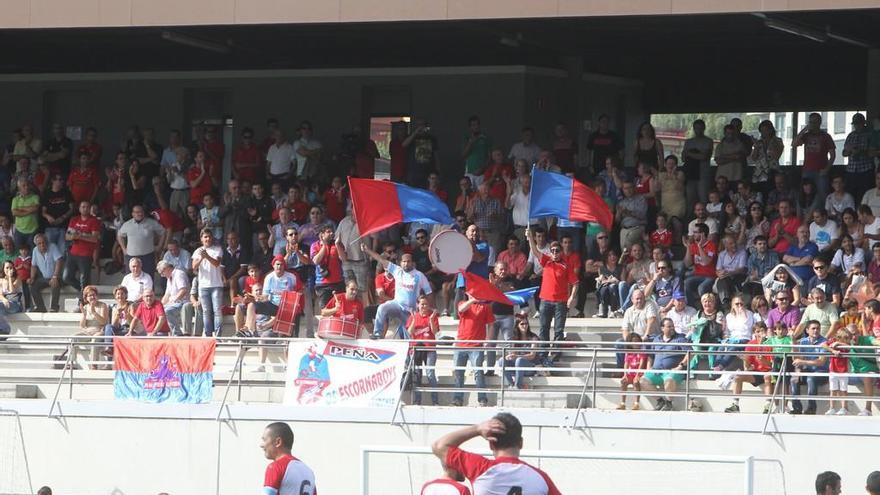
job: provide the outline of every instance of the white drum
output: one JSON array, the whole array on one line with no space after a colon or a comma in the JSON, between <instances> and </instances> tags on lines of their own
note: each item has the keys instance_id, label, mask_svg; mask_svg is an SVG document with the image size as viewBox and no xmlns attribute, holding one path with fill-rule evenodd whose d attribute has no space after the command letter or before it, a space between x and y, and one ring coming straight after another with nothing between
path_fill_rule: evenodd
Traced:
<instances>
[{"instance_id":1,"label":"white drum","mask_svg":"<svg viewBox=\"0 0 880 495\"><path fill-rule=\"evenodd\" d=\"M434 236L431 241L429 247L429 258L433 265L439 270L447 274L457 274L458 272L466 269L472 261L473 253L472 245L465 235L453 230L446 230Z\"/></svg>"}]
</instances>

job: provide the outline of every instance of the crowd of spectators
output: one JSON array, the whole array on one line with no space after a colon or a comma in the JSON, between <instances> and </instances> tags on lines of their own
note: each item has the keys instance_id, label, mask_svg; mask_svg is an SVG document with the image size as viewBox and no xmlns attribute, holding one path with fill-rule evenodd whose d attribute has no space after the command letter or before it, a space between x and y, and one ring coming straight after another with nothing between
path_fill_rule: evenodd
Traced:
<instances>
[{"instance_id":1,"label":"crowd of spectators","mask_svg":"<svg viewBox=\"0 0 880 495\"><path fill-rule=\"evenodd\" d=\"M468 271L506 290L540 285L531 310L486 303L465 294L463 277L444 274L430 264L429 239L446 226L411 223L361 238L351 210L345 176L374 177L378 147L356 127L334 149L317 140L308 120L288 134L276 119L269 119L261 136L245 127L232 148L230 177L222 176L226 148L214 127L197 128L192 142L172 130L163 146L152 129L132 126L116 147L102 143L95 128L87 128L80 143L72 142L58 123L43 141L28 124L15 131L0 168L0 313L59 311L62 285L80 291L83 335L220 335L223 314L235 314L235 330L276 338L271 326L285 290L304 293L306 334L313 334L314 315L356 318L375 339L391 336L421 340L436 339L438 315L459 319L459 340L511 340L510 351L485 353L479 343L457 345L456 366L473 365L478 387L499 360L513 368L554 365L557 353L535 352L527 341L564 340L567 316L584 317L588 294L595 293L598 318L622 318L618 366L627 369L621 386L656 386L672 392L685 377L680 368L696 369L705 361L724 387L766 384L779 365L801 370L842 370L836 359L854 343L871 346L880 326L880 308L874 310L880 279L880 174L876 173L880 137L858 113L840 154L815 113L791 143L783 143L770 121L762 121L755 132L744 133L740 119L732 119L721 136L705 136L705 124L698 119L679 156L666 153L650 122L641 125L635 140L627 146L604 114L582 148L561 123L546 138L527 126L509 149L498 148L474 115L462 127L459 163L440 163L438 139L425 120L395 128L389 146L391 179L429 190L450 206L457 229L472 242L474 255ZM614 214L614 228L561 218L529 218L531 169L575 176L602 197ZM714 351L749 345L768 356L742 360L708 354L687 363L675 342L692 342ZM108 308L93 284L98 271L127 271ZM814 346L818 357L779 362L777 346L787 342ZM804 147L804 166L782 166L779 159L788 147ZM850 368L877 371L874 358L843 359ZM528 371L518 370L503 377L514 386L527 386ZM444 191L441 174L459 174L458 191ZM646 341L664 343L658 352L629 356ZM739 368L757 372L734 379L724 372ZM532 310L540 323L537 334L528 328ZM806 379L809 394L815 394L820 380ZM863 380L866 393L873 393L873 380ZM789 386L795 394L802 384L793 378ZM464 383L464 370L456 371L456 384ZM671 401L662 397L657 407L671 408ZM42 292L51 292L48 308Z\"/></svg>"}]
</instances>

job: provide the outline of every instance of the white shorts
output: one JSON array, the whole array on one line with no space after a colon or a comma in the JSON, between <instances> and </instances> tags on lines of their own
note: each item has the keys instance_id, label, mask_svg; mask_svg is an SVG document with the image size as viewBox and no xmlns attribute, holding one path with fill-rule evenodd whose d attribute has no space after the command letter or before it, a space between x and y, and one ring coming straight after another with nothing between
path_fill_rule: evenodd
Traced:
<instances>
[{"instance_id":1,"label":"white shorts","mask_svg":"<svg viewBox=\"0 0 880 495\"><path fill-rule=\"evenodd\" d=\"M829 387L830 391L841 391L846 392L848 389L848 384L849 380L847 376L843 376L831 375L829 378Z\"/></svg>"}]
</instances>

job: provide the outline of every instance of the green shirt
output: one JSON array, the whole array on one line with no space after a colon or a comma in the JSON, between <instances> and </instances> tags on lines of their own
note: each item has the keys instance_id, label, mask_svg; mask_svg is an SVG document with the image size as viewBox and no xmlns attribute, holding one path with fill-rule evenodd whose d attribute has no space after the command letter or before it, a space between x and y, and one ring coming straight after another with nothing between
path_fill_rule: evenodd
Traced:
<instances>
[{"instance_id":1,"label":"green shirt","mask_svg":"<svg viewBox=\"0 0 880 495\"><path fill-rule=\"evenodd\" d=\"M811 320L816 320L820 323L821 333L823 335L827 335L830 328L839 318L839 313L836 306L832 303L826 301L824 309L820 308L815 304L811 304L805 308L800 323L804 324Z\"/></svg>"},{"instance_id":2,"label":"green shirt","mask_svg":"<svg viewBox=\"0 0 880 495\"><path fill-rule=\"evenodd\" d=\"M17 195L13 198L11 206L13 210L19 208L23 208L33 206L38 206L37 210L31 214L23 216L15 216L14 223L16 230L24 234L32 234L36 232L39 226L38 217L40 199L38 195L33 194L24 197Z\"/></svg>"},{"instance_id":3,"label":"green shirt","mask_svg":"<svg viewBox=\"0 0 880 495\"><path fill-rule=\"evenodd\" d=\"M0 249L0 266L7 261L13 262L17 258L17 254L14 252L7 252L4 250Z\"/></svg>"},{"instance_id":4,"label":"green shirt","mask_svg":"<svg viewBox=\"0 0 880 495\"><path fill-rule=\"evenodd\" d=\"M851 372L856 373L864 373L877 372L878 368L875 356L874 351L870 349L852 349L849 362ZM874 346L874 338L867 336L859 336L854 345L861 346ZM854 357L857 355L863 356L868 355L865 357Z\"/></svg>"},{"instance_id":5,"label":"green shirt","mask_svg":"<svg viewBox=\"0 0 880 495\"><path fill-rule=\"evenodd\" d=\"M491 149L491 139L486 135L481 133L474 142L469 153L465 158L465 173L477 175L483 173L489 161L489 157ZM471 133L466 133L463 140L465 146L471 136Z\"/></svg>"},{"instance_id":6,"label":"green shirt","mask_svg":"<svg viewBox=\"0 0 880 495\"><path fill-rule=\"evenodd\" d=\"M792 344L792 339L790 336L778 337L774 335L766 338L763 344L769 346L773 346L773 352L775 353L792 352L792 348L787 346ZM781 346L783 347L776 347Z\"/></svg>"}]
</instances>

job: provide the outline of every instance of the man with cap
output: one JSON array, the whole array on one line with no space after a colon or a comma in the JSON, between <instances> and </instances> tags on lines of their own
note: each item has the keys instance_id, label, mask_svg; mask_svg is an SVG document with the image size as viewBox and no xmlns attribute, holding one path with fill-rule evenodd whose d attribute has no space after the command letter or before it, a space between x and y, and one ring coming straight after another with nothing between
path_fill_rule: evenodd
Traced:
<instances>
[{"instance_id":1,"label":"man with cap","mask_svg":"<svg viewBox=\"0 0 880 495\"><path fill-rule=\"evenodd\" d=\"M295 275L286 271L286 262L284 256L278 255L272 259L272 265L273 271L266 276L263 281L263 289L262 294L252 303L248 305L246 319L249 325L248 328L254 328L253 322L256 320L256 314L270 316L274 316L278 311L282 296L284 291L293 291L301 286ZM298 335L298 323L297 327L294 331L293 335Z\"/></svg>"},{"instance_id":2,"label":"man with cap","mask_svg":"<svg viewBox=\"0 0 880 495\"><path fill-rule=\"evenodd\" d=\"M697 318L697 311L686 304L686 298L683 292L677 291L672 295L673 304L672 308L667 311L664 316L661 310L661 315L672 320L674 324L676 333L686 334L688 329L687 326Z\"/></svg>"},{"instance_id":3,"label":"man with cap","mask_svg":"<svg viewBox=\"0 0 880 495\"><path fill-rule=\"evenodd\" d=\"M852 131L847 136L843 146L842 155L847 158L845 179L846 189L854 198L858 202L874 182L874 158L869 154L870 149L871 131L867 126L865 116L859 112L852 116Z\"/></svg>"}]
</instances>

